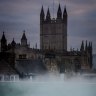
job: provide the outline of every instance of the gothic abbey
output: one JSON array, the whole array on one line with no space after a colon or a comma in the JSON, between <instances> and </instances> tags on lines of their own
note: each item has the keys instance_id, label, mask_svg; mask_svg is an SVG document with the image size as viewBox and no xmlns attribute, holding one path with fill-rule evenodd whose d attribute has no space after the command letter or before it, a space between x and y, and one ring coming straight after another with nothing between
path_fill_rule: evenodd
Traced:
<instances>
[{"instance_id":1,"label":"gothic abbey","mask_svg":"<svg viewBox=\"0 0 96 96\"><path fill-rule=\"evenodd\" d=\"M56 74L70 72L79 72L82 70L91 70L92 68L92 42L89 42L88 44L87 40L85 45L83 41L82 42L80 50L72 50L72 48L69 52L67 49L67 12L65 7L62 13L60 3L57 12L57 18L51 18L49 7L47 12L46 19L43 7L42 5L40 16L40 49L34 48L30 48L30 47L27 42L27 38L24 30L21 40L21 43L17 44L13 38L13 41L9 44L7 44L7 40L4 33L3 34L1 39L1 43L0 62L0 77L3 73L6 77L4 78L10 78L7 76L14 75L19 75L19 77L25 78L25 77L29 78L31 76L39 74L39 75L47 73L54 73Z\"/></svg>"}]
</instances>

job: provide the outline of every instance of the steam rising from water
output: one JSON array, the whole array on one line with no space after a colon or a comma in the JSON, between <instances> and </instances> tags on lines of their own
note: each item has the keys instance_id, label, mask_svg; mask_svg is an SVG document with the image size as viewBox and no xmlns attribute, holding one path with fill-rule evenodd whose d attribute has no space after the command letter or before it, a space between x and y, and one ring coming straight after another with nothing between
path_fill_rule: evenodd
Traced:
<instances>
[{"instance_id":1,"label":"steam rising from water","mask_svg":"<svg viewBox=\"0 0 96 96\"><path fill-rule=\"evenodd\" d=\"M0 85L0 96L96 96L96 78L92 79L94 78L85 79L87 78L82 78L79 76L78 76L74 78L65 79L64 80L63 75L61 75L60 79L54 77L54 80L52 77L52 79L45 78L45 80L42 80L44 81L39 81L39 79L35 81L36 80L32 81L25 81L9 82L1 82ZM47 79L49 80L46 81L46 80Z\"/></svg>"}]
</instances>

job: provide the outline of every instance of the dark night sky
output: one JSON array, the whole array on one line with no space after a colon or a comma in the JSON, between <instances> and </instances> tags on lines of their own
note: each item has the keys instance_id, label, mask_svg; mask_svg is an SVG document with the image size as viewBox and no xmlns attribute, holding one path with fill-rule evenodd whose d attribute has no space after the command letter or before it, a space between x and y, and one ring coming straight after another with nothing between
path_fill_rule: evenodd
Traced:
<instances>
[{"instance_id":1,"label":"dark night sky","mask_svg":"<svg viewBox=\"0 0 96 96\"><path fill-rule=\"evenodd\" d=\"M39 23L40 22L39 17L42 4L44 6L45 14L49 5L49 7L51 12L51 16L53 16L53 1L51 0L0 0L0 39L2 35L3 30L4 32L5 30L6 37L8 40L8 42L12 41L12 40L14 36L15 40L17 43L20 42L21 37L24 29L25 31L26 29L26 35L28 39L28 42L30 42L32 48L35 44L36 43L38 43L38 48L39 46L39 36L40 32ZM86 40L94 42L93 43L93 47L94 51L92 52L96 53L96 32L96 0L54 0L54 15L56 18L56 13L58 8L59 2L60 2L62 10L63 11L65 5L66 5L68 14L68 49L70 49L70 47L74 47L75 49L79 48L82 40Z\"/></svg>"}]
</instances>

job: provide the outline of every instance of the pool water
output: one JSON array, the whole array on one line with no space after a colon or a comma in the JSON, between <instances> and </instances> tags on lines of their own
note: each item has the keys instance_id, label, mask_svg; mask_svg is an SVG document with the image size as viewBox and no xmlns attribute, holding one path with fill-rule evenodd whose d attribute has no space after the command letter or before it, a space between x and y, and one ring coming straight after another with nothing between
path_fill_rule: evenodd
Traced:
<instances>
[{"instance_id":1,"label":"pool water","mask_svg":"<svg viewBox=\"0 0 96 96\"><path fill-rule=\"evenodd\" d=\"M96 96L96 84L92 82L72 82L68 81L64 82L65 81L61 82L54 81L50 82L52 81L48 82L40 82L24 81L19 81L17 82L0 82L0 96Z\"/></svg>"}]
</instances>

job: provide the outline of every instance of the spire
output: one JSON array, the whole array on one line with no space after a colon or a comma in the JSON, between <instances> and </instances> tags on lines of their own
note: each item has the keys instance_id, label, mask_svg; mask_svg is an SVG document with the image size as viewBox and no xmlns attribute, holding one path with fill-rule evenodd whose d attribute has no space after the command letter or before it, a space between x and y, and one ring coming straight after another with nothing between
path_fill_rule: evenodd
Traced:
<instances>
[{"instance_id":1,"label":"spire","mask_svg":"<svg viewBox=\"0 0 96 96\"><path fill-rule=\"evenodd\" d=\"M49 10L49 6L48 8L46 18L46 20L51 20L50 11Z\"/></svg>"},{"instance_id":2,"label":"spire","mask_svg":"<svg viewBox=\"0 0 96 96\"><path fill-rule=\"evenodd\" d=\"M86 39L85 51L87 51L88 50L87 41Z\"/></svg>"},{"instance_id":3,"label":"spire","mask_svg":"<svg viewBox=\"0 0 96 96\"><path fill-rule=\"evenodd\" d=\"M81 46L80 51L84 51L84 42L83 40Z\"/></svg>"},{"instance_id":4,"label":"spire","mask_svg":"<svg viewBox=\"0 0 96 96\"><path fill-rule=\"evenodd\" d=\"M89 41L88 48L89 51L91 47L90 42Z\"/></svg>"},{"instance_id":5,"label":"spire","mask_svg":"<svg viewBox=\"0 0 96 96\"><path fill-rule=\"evenodd\" d=\"M27 40L25 33L25 29L23 32L22 38L20 39L24 40Z\"/></svg>"},{"instance_id":6,"label":"spire","mask_svg":"<svg viewBox=\"0 0 96 96\"><path fill-rule=\"evenodd\" d=\"M92 51L92 41L90 45L91 49Z\"/></svg>"},{"instance_id":7,"label":"spire","mask_svg":"<svg viewBox=\"0 0 96 96\"><path fill-rule=\"evenodd\" d=\"M11 43L12 46L14 47L16 44L15 40L14 42L14 37L13 40Z\"/></svg>"},{"instance_id":8,"label":"spire","mask_svg":"<svg viewBox=\"0 0 96 96\"><path fill-rule=\"evenodd\" d=\"M40 20L44 20L45 16L44 12L43 5L42 6L40 16Z\"/></svg>"},{"instance_id":9,"label":"spire","mask_svg":"<svg viewBox=\"0 0 96 96\"><path fill-rule=\"evenodd\" d=\"M2 39L1 37L1 42L4 41L6 41L5 35L3 31Z\"/></svg>"},{"instance_id":10,"label":"spire","mask_svg":"<svg viewBox=\"0 0 96 96\"><path fill-rule=\"evenodd\" d=\"M7 50L7 40L6 40L4 32L3 33L1 40L1 51L3 52Z\"/></svg>"},{"instance_id":11,"label":"spire","mask_svg":"<svg viewBox=\"0 0 96 96\"><path fill-rule=\"evenodd\" d=\"M63 19L67 24L67 13L66 6L64 8L63 15Z\"/></svg>"},{"instance_id":12,"label":"spire","mask_svg":"<svg viewBox=\"0 0 96 96\"><path fill-rule=\"evenodd\" d=\"M64 8L63 16L66 15L67 15L66 5Z\"/></svg>"},{"instance_id":13,"label":"spire","mask_svg":"<svg viewBox=\"0 0 96 96\"><path fill-rule=\"evenodd\" d=\"M57 19L62 19L62 13L60 3L59 4L59 5L57 13Z\"/></svg>"},{"instance_id":14,"label":"spire","mask_svg":"<svg viewBox=\"0 0 96 96\"><path fill-rule=\"evenodd\" d=\"M89 41L89 43L89 49L91 46Z\"/></svg>"},{"instance_id":15,"label":"spire","mask_svg":"<svg viewBox=\"0 0 96 96\"><path fill-rule=\"evenodd\" d=\"M21 40L21 45L23 46L27 46L27 39L25 34L25 30L24 29L23 34Z\"/></svg>"}]
</instances>

